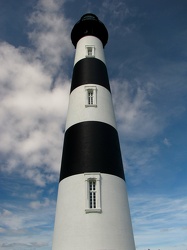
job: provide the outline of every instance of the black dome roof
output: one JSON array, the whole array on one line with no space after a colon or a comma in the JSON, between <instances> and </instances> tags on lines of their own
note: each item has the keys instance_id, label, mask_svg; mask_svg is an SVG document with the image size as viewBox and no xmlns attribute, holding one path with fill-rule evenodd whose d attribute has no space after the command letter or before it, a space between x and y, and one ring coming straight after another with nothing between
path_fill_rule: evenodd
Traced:
<instances>
[{"instance_id":1,"label":"black dome roof","mask_svg":"<svg viewBox=\"0 0 187 250\"><path fill-rule=\"evenodd\" d=\"M80 20L76 23L72 30L71 35L71 39L74 46L76 47L77 42L82 38L82 37L91 35L96 37L100 39L103 44L103 48L105 46L108 40L108 32L104 24L99 20L97 16L91 13L86 13L88 14L83 15Z\"/></svg>"}]
</instances>

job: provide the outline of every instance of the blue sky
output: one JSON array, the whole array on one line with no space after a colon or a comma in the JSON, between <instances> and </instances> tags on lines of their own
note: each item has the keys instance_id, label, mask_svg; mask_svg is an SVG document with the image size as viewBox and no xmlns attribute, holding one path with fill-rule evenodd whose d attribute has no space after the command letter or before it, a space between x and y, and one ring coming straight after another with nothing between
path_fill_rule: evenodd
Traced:
<instances>
[{"instance_id":1,"label":"blue sky","mask_svg":"<svg viewBox=\"0 0 187 250\"><path fill-rule=\"evenodd\" d=\"M0 249L25 250L39 249L46 250L51 249L58 183L65 124L74 53L74 48L70 40L70 33L73 26L84 13L91 12L97 15L105 24L109 32L109 40L105 50L108 71L111 85L125 171L136 246L137 250L187 250L187 181L187 132L187 70L187 2L183 0L128 0L124 1L112 0L91 1L59 0L35 0L31 1L19 0L0 0L0 6L1 12L0 21L0 165Z\"/></svg>"}]
</instances>

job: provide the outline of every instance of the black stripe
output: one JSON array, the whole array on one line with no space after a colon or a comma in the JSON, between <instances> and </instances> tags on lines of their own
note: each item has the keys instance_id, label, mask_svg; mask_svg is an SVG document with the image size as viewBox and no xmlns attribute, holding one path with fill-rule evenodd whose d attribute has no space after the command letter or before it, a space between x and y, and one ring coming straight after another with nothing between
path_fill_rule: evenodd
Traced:
<instances>
[{"instance_id":1,"label":"black stripe","mask_svg":"<svg viewBox=\"0 0 187 250\"><path fill-rule=\"evenodd\" d=\"M76 63L73 70L72 82L71 87L71 93L73 90L81 85L88 84L97 84L102 86L106 88L110 91L110 88L108 76L106 65L100 60L95 58L84 58Z\"/></svg>"},{"instance_id":2,"label":"black stripe","mask_svg":"<svg viewBox=\"0 0 187 250\"><path fill-rule=\"evenodd\" d=\"M121 178L125 179L124 174L119 142L118 134L115 128L105 123L92 121L78 123L72 126L67 130L65 134L63 151L60 177L60 181L65 178L72 175L79 174L87 172L98 172L110 174L117 176Z\"/></svg>"}]
</instances>

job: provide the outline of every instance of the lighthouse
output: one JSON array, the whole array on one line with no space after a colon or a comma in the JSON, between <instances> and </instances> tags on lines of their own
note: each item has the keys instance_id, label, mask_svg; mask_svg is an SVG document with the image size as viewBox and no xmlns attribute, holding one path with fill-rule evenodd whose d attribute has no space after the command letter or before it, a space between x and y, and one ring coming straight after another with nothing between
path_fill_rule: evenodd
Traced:
<instances>
[{"instance_id":1,"label":"lighthouse","mask_svg":"<svg viewBox=\"0 0 187 250\"><path fill-rule=\"evenodd\" d=\"M71 40L76 50L73 70L65 132L58 193L56 211L53 241L53 250L135 250L134 240L131 221L123 166L118 135L112 101L111 92L105 60L104 52L104 48L108 40L108 32L104 24L100 21L96 15L89 13L82 16L80 20L74 26L71 33Z\"/></svg>"}]
</instances>

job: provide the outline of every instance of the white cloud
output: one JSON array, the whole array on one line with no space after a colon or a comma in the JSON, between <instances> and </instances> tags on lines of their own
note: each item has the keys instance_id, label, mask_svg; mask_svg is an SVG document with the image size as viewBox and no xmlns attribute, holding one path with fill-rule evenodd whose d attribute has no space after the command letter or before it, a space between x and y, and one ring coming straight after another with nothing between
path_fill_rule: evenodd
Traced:
<instances>
[{"instance_id":1,"label":"white cloud","mask_svg":"<svg viewBox=\"0 0 187 250\"><path fill-rule=\"evenodd\" d=\"M60 164L62 148L64 126L67 108L70 84L68 77L65 72L66 62L71 57L74 50L70 40L70 33L71 29L69 21L63 16L62 7L63 1L44 0L46 1L38 1L37 5L29 19L31 29L29 35L30 41L34 45L32 49L24 47L15 47L5 42L0 42L0 117L1 121L0 126L0 136L1 140L0 147L1 164L0 167L4 174L8 173L12 176L23 177L25 189L27 180L30 179L32 183L42 187L51 182L58 180L58 173L60 169ZM0 212L0 231L5 236L0 238L0 248L5 249L9 248L13 250L28 249L51 249L53 225L54 225L55 203L52 199L45 198L38 200L42 195L34 189L21 191L19 184L12 189L12 181L9 189L10 197L6 197L7 203L1 203L2 210ZM23 206L22 202L25 197L24 204ZM11 202L8 200L11 196Z\"/></svg>"},{"instance_id":2,"label":"white cloud","mask_svg":"<svg viewBox=\"0 0 187 250\"><path fill-rule=\"evenodd\" d=\"M43 207L48 207L50 204L50 200L47 198L45 198L43 202L39 201L34 201L30 202L29 206L34 209L39 209Z\"/></svg>"},{"instance_id":3,"label":"white cloud","mask_svg":"<svg viewBox=\"0 0 187 250\"><path fill-rule=\"evenodd\" d=\"M106 19L107 21L107 26L110 28L111 32L115 32L117 30L121 29L121 26L124 20L135 15L135 11L130 8L126 3L125 1L115 0L110 1L104 0L106 1L102 1L102 6L100 9L99 17L101 20ZM124 25L123 28L123 32L120 33L123 35L132 31L134 28L132 24L130 25L126 23L125 27Z\"/></svg>"},{"instance_id":4,"label":"white cloud","mask_svg":"<svg viewBox=\"0 0 187 250\"><path fill-rule=\"evenodd\" d=\"M127 181L132 183L134 186L138 185L142 183L148 182L153 178L155 171L156 168L157 170L160 166L156 165L154 161L159 154L160 152L159 146L155 144L150 145L150 144L147 145L142 143L142 144L141 148L138 143L128 143L123 145L122 146L122 152L124 152L124 156L123 156L125 160L124 163L125 173L127 173L128 177Z\"/></svg>"},{"instance_id":5,"label":"white cloud","mask_svg":"<svg viewBox=\"0 0 187 250\"><path fill-rule=\"evenodd\" d=\"M0 148L0 153L1 157L4 161L0 166L2 170L11 173L14 171L18 172L23 176L30 179L40 186L44 186L48 182L54 181L55 174L59 171L63 137L63 128L65 121L70 83L68 78L63 70L62 66L65 62L65 58L71 57L70 48L73 52L73 46L70 41L69 26L69 21L64 18L59 12L62 2L58 1L49 0L47 1L39 1L37 6L30 19L33 30L29 35L31 40L35 46L33 50L26 48L18 48L6 43L0 43L0 82L1 86L0 93L0 135L1 139Z\"/></svg>"},{"instance_id":6,"label":"white cloud","mask_svg":"<svg viewBox=\"0 0 187 250\"><path fill-rule=\"evenodd\" d=\"M40 0L37 5L35 10L29 18L29 22L33 29L29 34L29 37L36 48L36 52L37 56L41 59L47 70L54 74L60 69L61 64L65 61L67 56L69 55L72 50L72 46L70 40L70 21L63 16L61 11L62 9L62 5L64 1L60 0L56 1L52 0L43 1L45 0Z\"/></svg>"},{"instance_id":7,"label":"white cloud","mask_svg":"<svg viewBox=\"0 0 187 250\"><path fill-rule=\"evenodd\" d=\"M127 17L127 16L131 16L132 14L129 8L125 2L126 1L113 0L109 2L108 1L104 1L103 0L102 5L106 12L107 11L111 12L116 19L118 19L118 18L122 20L123 19Z\"/></svg>"},{"instance_id":8,"label":"white cloud","mask_svg":"<svg viewBox=\"0 0 187 250\"><path fill-rule=\"evenodd\" d=\"M41 175L39 168L43 165L48 166L48 172L54 171L58 171L60 163L62 141L63 137L62 130L62 125L65 121L65 116L67 108L69 87L69 82L64 78L59 79L61 85L58 83L54 89L50 89L52 78L43 68L42 63L32 58L32 62L27 60L27 55L23 54L17 48L4 43L0 45L0 57L3 58L2 66L0 70L0 82L2 83L0 96L1 96L0 116L1 122L0 127L1 141L0 148L1 154L8 157L8 162L4 165L3 169L10 172L18 168L19 165L24 165L33 169L19 168L20 172L33 180L41 186L46 181L38 176Z\"/></svg>"},{"instance_id":9,"label":"white cloud","mask_svg":"<svg viewBox=\"0 0 187 250\"><path fill-rule=\"evenodd\" d=\"M163 142L165 146L166 145L168 147L172 146L171 145L171 144L168 138L164 138Z\"/></svg>"},{"instance_id":10,"label":"white cloud","mask_svg":"<svg viewBox=\"0 0 187 250\"><path fill-rule=\"evenodd\" d=\"M0 233L4 233L5 231L5 229L0 227Z\"/></svg>"},{"instance_id":11,"label":"white cloud","mask_svg":"<svg viewBox=\"0 0 187 250\"><path fill-rule=\"evenodd\" d=\"M40 242L32 242L27 244L25 243L3 243L2 246L4 248L8 248L15 249L15 247L20 249L21 248L22 250L22 246L24 249L27 248L31 249L31 246L33 250L35 247L41 247L46 246L46 243Z\"/></svg>"},{"instance_id":12,"label":"white cloud","mask_svg":"<svg viewBox=\"0 0 187 250\"><path fill-rule=\"evenodd\" d=\"M160 132L163 128L164 124L162 118L158 114L155 106L150 100L149 95L151 95L153 90L153 83L151 86L150 83L141 86L138 84L132 84L128 82L120 82L117 80L112 80L111 83L113 98L115 109L116 118L118 122L118 126L120 133L125 136L126 140L140 140L150 138L152 138Z\"/></svg>"},{"instance_id":13,"label":"white cloud","mask_svg":"<svg viewBox=\"0 0 187 250\"><path fill-rule=\"evenodd\" d=\"M3 209L2 213L0 213L0 217L1 216L5 217L4 216L6 217L12 215L11 211L7 210L8 209Z\"/></svg>"},{"instance_id":14,"label":"white cloud","mask_svg":"<svg viewBox=\"0 0 187 250\"><path fill-rule=\"evenodd\" d=\"M151 249L165 249L164 246L166 243L174 249L174 246L177 244L179 236L181 244L175 248L185 250L186 234L186 230L184 230L186 217L187 213L187 207L186 198L184 197L177 198L173 197L168 197L152 195L150 196L146 195L138 196L138 195L130 198L131 210L135 235L135 240L137 245L137 249L141 250L150 248Z\"/></svg>"},{"instance_id":15,"label":"white cloud","mask_svg":"<svg viewBox=\"0 0 187 250\"><path fill-rule=\"evenodd\" d=\"M15 230L21 228L23 223L23 219L19 216L15 216L14 212L4 209L3 210L1 214L0 212L0 219L1 223L0 221L1 228L4 228L4 231L7 227L8 228Z\"/></svg>"},{"instance_id":16,"label":"white cloud","mask_svg":"<svg viewBox=\"0 0 187 250\"><path fill-rule=\"evenodd\" d=\"M21 249L25 249L29 248L30 249L38 247L46 246L45 250L46 249L51 249L52 234L53 228L55 208L55 202L52 200L47 199L49 198L45 198L40 201L30 202L24 202L24 205L16 203L13 201L11 205L7 203L2 203L1 206L5 208L0 212L0 231L5 236L0 238L0 248L3 249L6 247L10 247L12 249L17 250Z\"/></svg>"}]
</instances>

